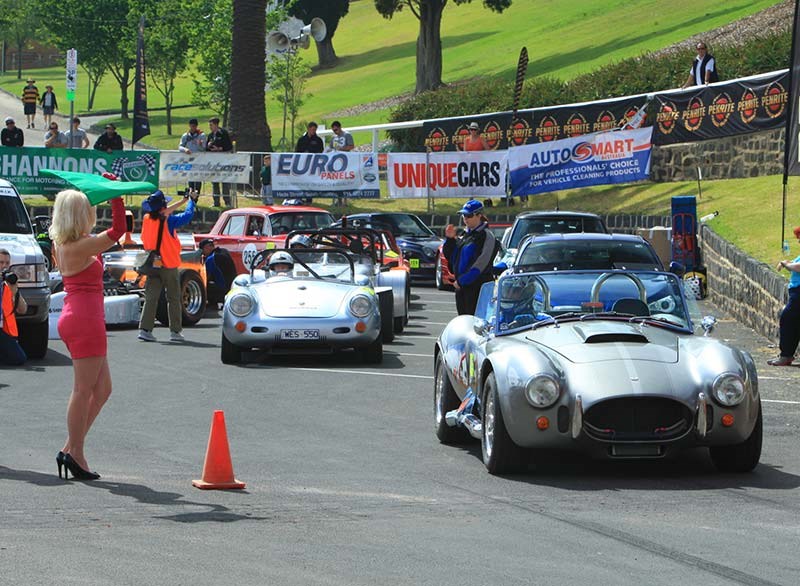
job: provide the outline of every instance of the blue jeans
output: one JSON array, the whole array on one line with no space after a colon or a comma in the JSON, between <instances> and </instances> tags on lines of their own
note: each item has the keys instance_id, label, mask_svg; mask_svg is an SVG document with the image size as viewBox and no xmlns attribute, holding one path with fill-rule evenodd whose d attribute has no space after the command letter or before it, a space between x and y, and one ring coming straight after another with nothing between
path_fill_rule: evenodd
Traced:
<instances>
[{"instance_id":1,"label":"blue jeans","mask_svg":"<svg viewBox=\"0 0 800 586\"><path fill-rule=\"evenodd\" d=\"M22 365L28 358L19 343L17 339L0 330L0 364L14 366Z\"/></svg>"},{"instance_id":2,"label":"blue jeans","mask_svg":"<svg viewBox=\"0 0 800 586\"><path fill-rule=\"evenodd\" d=\"M784 357L793 357L800 342L800 287L795 287L788 290L789 295L787 303L780 315L779 341L780 355Z\"/></svg>"}]
</instances>

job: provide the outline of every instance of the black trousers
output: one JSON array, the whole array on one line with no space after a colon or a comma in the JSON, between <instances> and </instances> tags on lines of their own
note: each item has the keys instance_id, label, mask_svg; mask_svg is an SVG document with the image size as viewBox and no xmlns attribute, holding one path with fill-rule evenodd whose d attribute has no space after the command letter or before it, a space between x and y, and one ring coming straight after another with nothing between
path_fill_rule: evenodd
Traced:
<instances>
[{"instance_id":1,"label":"black trousers","mask_svg":"<svg viewBox=\"0 0 800 586\"><path fill-rule=\"evenodd\" d=\"M784 357L793 357L800 342L800 287L789 289L789 295L787 303L782 312L780 317L779 338L780 355Z\"/></svg>"},{"instance_id":2,"label":"black trousers","mask_svg":"<svg viewBox=\"0 0 800 586\"><path fill-rule=\"evenodd\" d=\"M466 286L462 287L455 292L455 297L458 315L474 315L476 309L481 287L484 283L489 282L485 279Z\"/></svg>"},{"instance_id":3,"label":"black trousers","mask_svg":"<svg viewBox=\"0 0 800 586\"><path fill-rule=\"evenodd\" d=\"M220 204L220 185L223 196L224 202L227 207L231 206L230 188L231 184L225 183L212 182L213 205L218 208Z\"/></svg>"}]
</instances>

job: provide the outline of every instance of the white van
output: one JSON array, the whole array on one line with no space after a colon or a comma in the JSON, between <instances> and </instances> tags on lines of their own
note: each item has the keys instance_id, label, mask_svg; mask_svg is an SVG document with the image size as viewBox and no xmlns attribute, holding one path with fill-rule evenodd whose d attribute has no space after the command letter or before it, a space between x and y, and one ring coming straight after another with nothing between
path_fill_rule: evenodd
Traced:
<instances>
[{"instance_id":1,"label":"white van","mask_svg":"<svg viewBox=\"0 0 800 586\"><path fill-rule=\"evenodd\" d=\"M16 316L19 332L19 342L30 359L41 359L46 355L48 346L50 293L47 270L44 256L36 240L30 219L21 197L13 184L6 180L0 178L0 247L9 251L11 256L11 266L9 270L17 275L19 290L28 305L26 314Z\"/></svg>"}]
</instances>

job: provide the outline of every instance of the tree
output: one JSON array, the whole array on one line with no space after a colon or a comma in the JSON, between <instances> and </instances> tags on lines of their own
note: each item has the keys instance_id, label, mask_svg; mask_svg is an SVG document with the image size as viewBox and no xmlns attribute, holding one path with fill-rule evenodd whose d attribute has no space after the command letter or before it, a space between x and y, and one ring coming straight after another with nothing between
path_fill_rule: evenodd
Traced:
<instances>
[{"instance_id":1,"label":"tree","mask_svg":"<svg viewBox=\"0 0 800 586\"><path fill-rule=\"evenodd\" d=\"M265 88L266 83L265 60L266 18L267 0L233 0L233 29L231 50L230 121L229 127L236 139L239 149L247 151L258 151L271 150L271 133L266 121Z\"/></svg>"},{"instance_id":2,"label":"tree","mask_svg":"<svg viewBox=\"0 0 800 586\"><path fill-rule=\"evenodd\" d=\"M442 14L448 0L374 0L377 11L386 18L391 19L393 15L406 7L418 18L420 25L416 53L416 93L434 89L442 85L442 54L440 30ZM498 13L502 12L511 5L512 0L483 0L484 6ZM456 5L467 4L473 0L452 0Z\"/></svg>"},{"instance_id":3,"label":"tree","mask_svg":"<svg viewBox=\"0 0 800 586\"><path fill-rule=\"evenodd\" d=\"M41 23L36 6L32 3L21 0L7 0L0 3L0 10L4 14L0 18L0 25L2 29L3 41L10 40L15 46L17 50L17 79L22 79L22 62L23 52L29 42L35 35Z\"/></svg>"},{"instance_id":4,"label":"tree","mask_svg":"<svg viewBox=\"0 0 800 586\"><path fill-rule=\"evenodd\" d=\"M199 31L193 48L198 57L197 67L200 77L193 80L194 86L192 97L193 101L202 107L212 109L221 117L223 126L228 126L230 106L233 12L232 0L202 0L199 5L203 29Z\"/></svg>"},{"instance_id":5,"label":"tree","mask_svg":"<svg viewBox=\"0 0 800 586\"><path fill-rule=\"evenodd\" d=\"M271 90L275 90L275 96L278 102L284 105L283 130L281 139L278 147L287 147L286 136L286 124L288 119L291 131L291 136L288 143L290 151L295 143L295 124L300 108L312 94L303 94L307 78L311 71L310 67L305 63L301 55L295 51L288 51L280 55L272 56L267 65L267 75Z\"/></svg>"},{"instance_id":6,"label":"tree","mask_svg":"<svg viewBox=\"0 0 800 586\"><path fill-rule=\"evenodd\" d=\"M323 68L333 67L338 60L332 41L334 35L338 27L339 22L349 11L350 0L294 0L288 10L290 15L297 17L305 23L310 23L311 19L315 17L322 19L325 23L327 31L326 37L320 42L316 42L319 66Z\"/></svg>"}]
</instances>

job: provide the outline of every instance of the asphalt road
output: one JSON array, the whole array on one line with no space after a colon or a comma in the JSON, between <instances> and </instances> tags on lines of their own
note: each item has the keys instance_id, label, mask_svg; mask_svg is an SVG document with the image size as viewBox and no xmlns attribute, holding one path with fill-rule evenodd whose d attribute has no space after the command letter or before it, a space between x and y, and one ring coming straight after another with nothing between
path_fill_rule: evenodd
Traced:
<instances>
[{"instance_id":1,"label":"asphalt road","mask_svg":"<svg viewBox=\"0 0 800 586\"><path fill-rule=\"evenodd\" d=\"M669 461L608 464L577 456L546 455L529 474L500 478L485 473L477 442L465 448L440 446L432 430L432 350L436 335L454 314L452 294L416 286L408 332L387 347L383 366L364 366L351 357L259 360L246 366L223 366L219 360L219 315L211 312L197 327L186 330L187 344L138 343L135 329L108 332L114 391L88 439L87 457L103 479L89 483L58 480L54 458L65 437L64 411L71 384L71 364L61 341L53 342L47 359L22 370L0 369L0 585L221 584L255 585L498 584L797 585L800 575L800 369L760 367L765 431L763 461L752 475L720 475L702 450ZM213 410L224 409L236 477L247 483L245 491L199 491L190 482L200 477ZM725 318L715 334L750 349L760 366L773 352L765 340ZM168 332L160 327L155 335L166 341Z\"/></svg>"}]
</instances>

